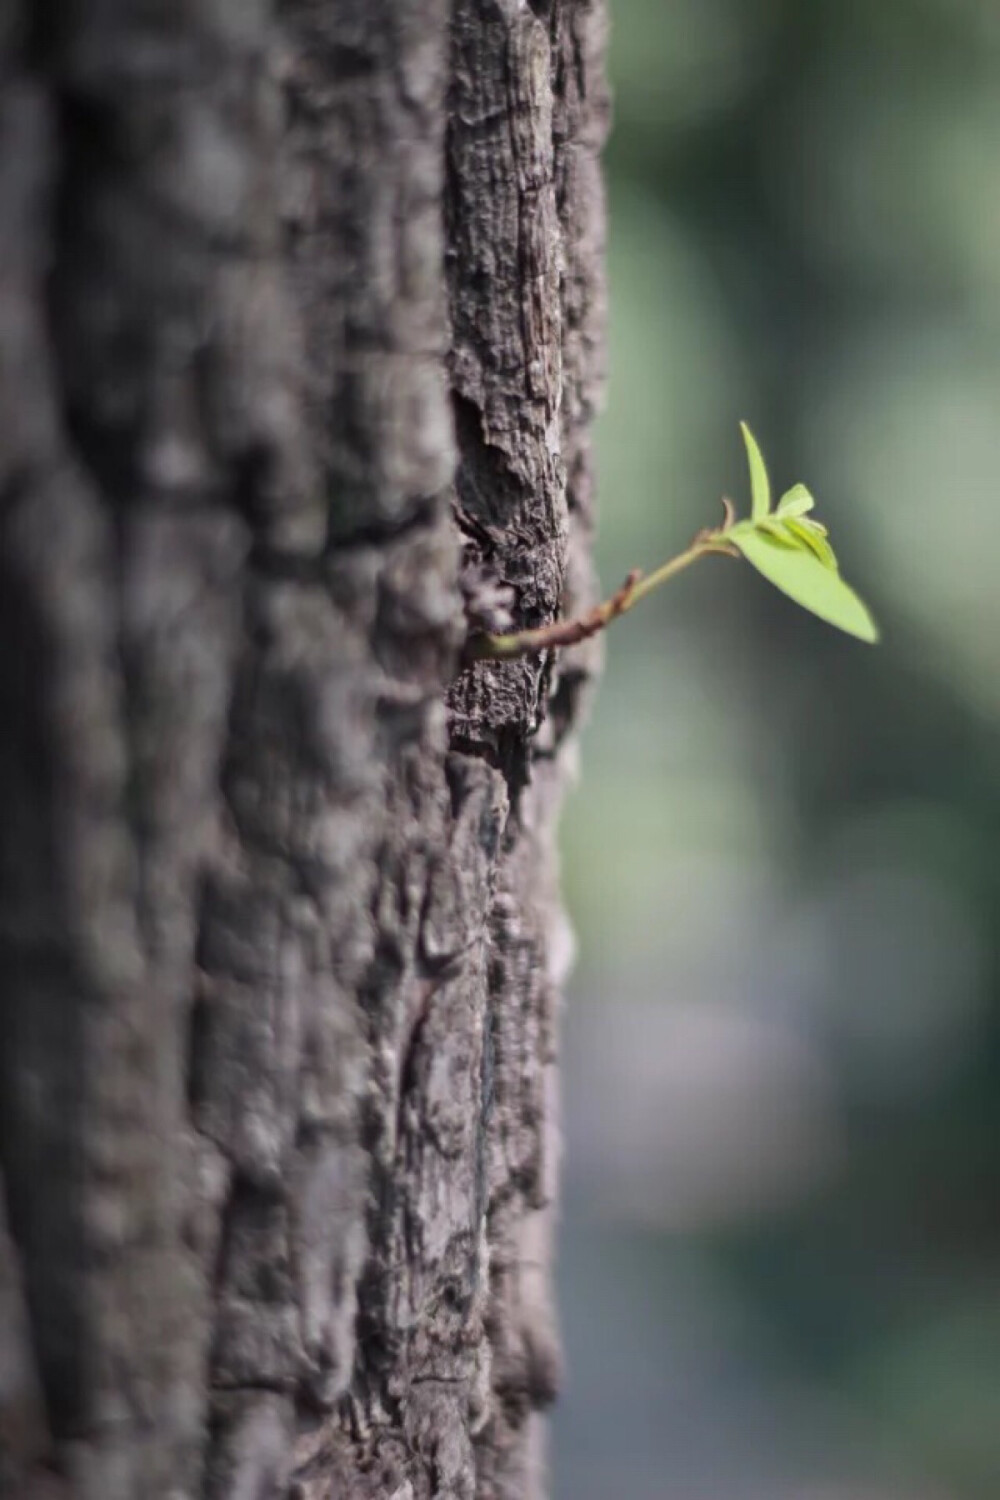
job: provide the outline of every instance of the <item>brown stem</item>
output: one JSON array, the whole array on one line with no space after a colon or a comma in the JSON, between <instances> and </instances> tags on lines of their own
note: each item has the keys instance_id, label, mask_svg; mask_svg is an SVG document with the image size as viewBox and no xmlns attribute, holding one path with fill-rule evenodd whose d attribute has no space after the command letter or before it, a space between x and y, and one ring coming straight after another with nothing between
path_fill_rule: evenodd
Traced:
<instances>
[{"instance_id":1,"label":"brown stem","mask_svg":"<svg viewBox=\"0 0 1000 1500\"><path fill-rule=\"evenodd\" d=\"M479 660L513 660L548 649L574 645L599 632L647 595L702 556L715 554L739 556L738 551L727 541L724 529L700 531L690 547L645 577L639 569L632 570L620 588L608 599L578 618L507 634L478 634L469 638L463 656L463 665ZM724 501L727 526L732 524L733 513L729 501Z\"/></svg>"},{"instance_id":2,"label":"brown stem","mask_svg":"<svg viewBox=\"0 0 1000 1500\"><path fill-rule=\"evenodd\" d=\"M576 619L557 621L545 626L505 635L481 634L472 636L467 644L464 655L466 663L478 660L512 660L544 650L574 645L596 634L628 609L642 574L640 569L633 569L618 590L606 600Z\"/></svg>"}]
</instances>

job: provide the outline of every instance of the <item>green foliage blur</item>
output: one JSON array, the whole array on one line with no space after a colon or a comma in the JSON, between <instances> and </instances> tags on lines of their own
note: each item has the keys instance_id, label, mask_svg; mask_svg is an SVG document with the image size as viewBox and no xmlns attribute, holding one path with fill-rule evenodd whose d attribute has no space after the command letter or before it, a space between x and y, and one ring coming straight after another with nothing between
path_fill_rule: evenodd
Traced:
<instances>
[{"instance_id":1,"label":"green foliage blur","mask_svg":"<svg viewBox=\"0 0 1000 1500\"><path fill-rule=\"evenodd\" d=\"M826 629L726 558L700 562L607 634L607 668L583 746L583 776L564 816L564 881L579 949L564 1026L567 1146L560 1292L569 1381L554 1424L554 1491L566 1500L997 1500L1000 1495L1000 463L1000 4L979 0L612 0L615 129L607 153L610 211L610 363L607 410L600 427L600 571L606 587L681 550L701 526L717 524L720 494L749 509L739 418L751 422L778 483L807 480L845 568L883 628L877 652Z\"/></svg>"}]
</instances>

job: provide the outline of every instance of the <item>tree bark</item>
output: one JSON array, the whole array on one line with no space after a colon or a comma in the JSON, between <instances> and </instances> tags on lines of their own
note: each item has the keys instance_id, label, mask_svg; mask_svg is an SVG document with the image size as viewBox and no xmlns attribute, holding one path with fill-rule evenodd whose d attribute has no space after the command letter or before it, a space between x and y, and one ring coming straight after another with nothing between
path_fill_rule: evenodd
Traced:
<instances>
[{"instance_id":1,"label":"tree bark","mask_svg":"<svg viewBox=\"0 0 1000 1500\"><path fill-rule=\"evenodd\" d=\"M591 601L589 425L600 375L602 212L598 157L606 117L601 0L90 0L20 0L0 25L0 1059L0 1482L7 1493L91 1500L169 1497L531 1497L544 1491L540 1413L559 1383L550 1273L558 1131L555 1024L569 941L557 891L553 829L594 649L459 670L469 622L541 624Z\"/></svg>"}]
</instances>

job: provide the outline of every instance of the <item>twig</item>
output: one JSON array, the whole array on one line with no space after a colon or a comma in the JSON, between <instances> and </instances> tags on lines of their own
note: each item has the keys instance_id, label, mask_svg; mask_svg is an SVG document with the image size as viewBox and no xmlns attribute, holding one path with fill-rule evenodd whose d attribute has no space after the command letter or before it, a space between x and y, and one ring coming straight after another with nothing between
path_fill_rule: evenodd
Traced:
<instances>
[{"instance_id":1,"label":"twig","mask_svg":"<svg viewBox=\"0 0 1000 1500\"><path fill-rule=\"evenodd\" d=\"M546 650L575 645L598 633L660 585L695 561L698 557L712 553L736 556L736 551L720 531L706 531L699 534L688 549L645 577L639 569L632 570L619 589L610 597L580 617L507 634L482 633L471 636L466 646L463 659L466 665L478 660L510 661ZM727 502L727 521L732 513Z\"/></svg>"}]
</instances>

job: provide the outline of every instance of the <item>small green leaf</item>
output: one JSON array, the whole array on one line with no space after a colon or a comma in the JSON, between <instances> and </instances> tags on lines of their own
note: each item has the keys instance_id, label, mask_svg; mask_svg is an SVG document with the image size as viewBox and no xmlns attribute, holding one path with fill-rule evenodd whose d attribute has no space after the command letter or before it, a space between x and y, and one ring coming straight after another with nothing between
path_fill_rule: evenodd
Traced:
<instances>
[{"instance_id":1,"label":"small green leaf","mask_svg":"<svg viewBox=\"0 0 1000 1500\"><path fill-rule=\"evenodd\" d=\"M815 555L824 566L834 571L838 571L838 564L832 548L826 537L825 531L819 529L808 520L790 519L787 523L787 530L791 533Z\"/></svg>"},{"instance_id":2,"label":"small green leaf","mask_svg":"<svg viewBox=\"0 0 1000 1500\"><path fill-rule=\"evenodd\" d=\"M878 639L878 630L866 606L842 578L811 553L804 550L790 550L754 529L743 530L735 529L729 538L751 565L776 587L801 606L836 627L862 640L873 643Z\"/></svg>"},{"instance_id":3,"label":"small green leaf","mask_svg":"<svg viewBox=\"0 0 1000 1500\"><path fill-rule=\"evenodd\" d=\"M778 544L786 547L797 548L800 544L791 534L784 524L772 515L752 524L752 528L766 535Z\"/></svg>"},{"instance_id":4,"label":"small green leaf","mask_svg":"<svg viewBox=\"0 0 1000 1500\"><path fill-rule=\"evenodd\" d=\"M793 486L781 497L776 508L776 516L787 518L796 518L805 515L814 508L815 502L813 497L806 487L801 483Z\"/></svg>"},{"instance_id":5,"label":"small green leaf","mask_svg":"<svg viewBox=\"0 0 1000 1500\"><path fill-rule=\"evenodd\" d=\"M754 436L746 423L740 423L747 454L751 482L752 504L752 520L759 521L768 516L771 506L770 485L766 468L760 449Z\"/></svg>"}]
</instances>

